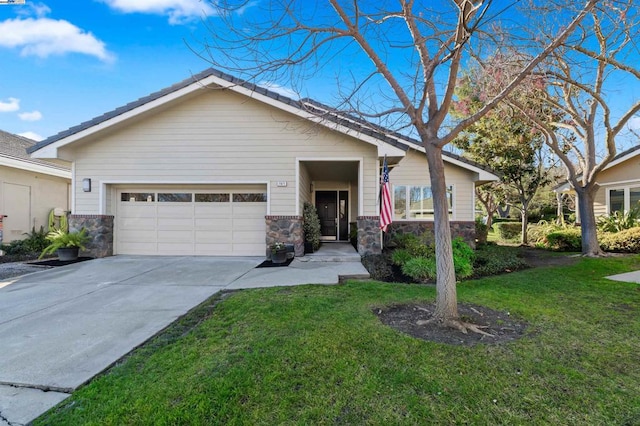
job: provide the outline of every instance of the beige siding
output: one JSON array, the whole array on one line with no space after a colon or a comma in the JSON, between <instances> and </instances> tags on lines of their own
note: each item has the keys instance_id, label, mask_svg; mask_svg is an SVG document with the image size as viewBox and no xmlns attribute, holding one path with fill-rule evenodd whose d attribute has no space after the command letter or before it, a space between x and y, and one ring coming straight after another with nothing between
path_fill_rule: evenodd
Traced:
<instances>
[{"instance_id":1,"label":"beige siding","mask_svg":"<svg viewBox=\"0 0 640 426\"><path fill-rule=\"evenodd\" d=\"M461 221L470 221L474 220L473 196L474 188L474 173L454 165L445 162L445 166L446 184L453 186L454 199L453 204L454 215L452 220ZM430 185L430 181L427 162L424 154L414 150L409 150L405 158L401 160L399 164L390 171L390 182L392 186L399 185Z\"/></svg>"},{"instance_id":2,"label":"beige siding","mask_svg":"<svg viewBox=\"0 0 640 426\"><path fill-rule=\"evenodd\" d=\"M48 217L51 209L58 207L69 210L69 180L44 174L6 167L0 167L0 213L10 216L4 220L3 242L7 243L15 239L24 239L24 233L31 232L32 228L38 230L41 226L46 230L48 226ZM12 190L18 186L23 189L28 205L14 205L15 201L10 194L4 194L5 188Z\"/></svg>"},{"instance_id":3,"label":"beige siding","mask_svg":"<svg viewBox=\"0 0 640 426\"><path fill-rule=\"evenodd\" d=\"M302 215L303 207L305 202L313 203L311 196L311 181L309 173L307 168L304 163L300 163L300 200L299 211Z\"/></svg>"},{"instance_id":4,"label":"beige siding","mask_svg":"<svg viewBox=\"0 0 640 426\"><path fill-rule=\"evenodd\" d=\"M352 138L325 129L243 96L227 92L210 90L196 97L173 105L158 113L140 118L137 122L77 147L75 152L64 152L74 157L76 170L75 205L74 214L97 214L99 204L99 183L112 181L197 183L202 182L268 182L270 189L270 215L295 215L296 157L349 158L364 158L364 214L375 214L377 148ZM89 194L81 191L81 180L86 177L92 178L94 189ZM287 186L279 187L276 182L287 182Z\"/></svg>"},{"instance_id":5,"label":"beige siding","mask_svg":"<svg viewBox=\"0 0 640 426\"><path fill-rule=\"evenodd\" d=\"M597 182L601 185L608 185L623 182L627 182L633 180L640 181L640 155L638 155L624 162L618 164L600 173L598 176Z\"/></svg>"},{"instance_id":6,"label":"beige siding","mask_svg":"<svg viewBox=\"0 0 640 426\"><path fill-rule=\"evenodd\" d=\"M608 210L606 192L611 189L623 189L631 187L640 187L640 155L638 155L601 172L598 176L597 182L600 186L594 201L594 211L596 216L604 215L608 214Z\"/></svg>"},{"instance_id":7,"label":"beige siding","mask_svg":"<svg viewBox=\"0 0 640 426\"><path fill-rule=\"evenodd\" d=\"M594 201L594 212L596 216L607 215L606 194L607 188L603 188L601 187L596 194Z\"/></svg>"}]
</instances>

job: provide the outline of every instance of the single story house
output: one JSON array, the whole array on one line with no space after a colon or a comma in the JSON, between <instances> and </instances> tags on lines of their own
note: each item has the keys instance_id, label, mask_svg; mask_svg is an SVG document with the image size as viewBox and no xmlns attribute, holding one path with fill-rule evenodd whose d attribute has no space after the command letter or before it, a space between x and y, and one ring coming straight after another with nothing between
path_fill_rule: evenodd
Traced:
<instances>
[{"instance_id":1,"label":"single story house","mask_svg":"<svg viewBox=\"0 0 640 426\"><path fill-rule=\"evenodd\" d=\"M8 243L14 240L25 238L25 234L41 227L48 230L49 216L52 209L57 208L61 211L68 211L70 207L70 197L71 169L69 164L33 159L27 154L27 149L35 145L35 141L0 130L0 242Z\"/></svg>"},{"instance_id":2,"label":"single story house","mask_svg":"<svg viewBox=\"0 0 640 426\"><path fill-rule=\"evenodd\" d=\"M430 182L424 150L417 142L307 99L294 100L212 68L190 78L48 138L29 150L33 157L43 159L61 159L73 163L71 228L85 227L97 237L91 249L95 257L119 254L166 255L263 255L267 246L276 241L294 243L297 255L303 254L302 216L303 204L308 201L316 206L323 224L322 231L324 240L348 241L351 229L357 226L359 252L363 254L381 252L381 234L379 227L379 184L382 161L387 157L394 196L395 214L392 230L425 230L432 226ZM474 239L474 186L497 179L494 173L448 152L445 156L447 184L450 190L451 220L455 233Z\"/></svg>"},{"instance_id":3,"label":"single story house","mask_svg":"<svg viewBox=\"0 0 640 426\"><path fill-rule=\"evenodd\" d=\"M594 200L594 212L596 217L601 216L607 216L616 211L629 211L635 208L640 208L640 145L637 145L616 155L610 163L598 174L597 181L599 187ZM567 181L555 189L559 192L571 192L571 187ZM577 220L579 223L579 216Z\"/></svg>"}]
</instances>

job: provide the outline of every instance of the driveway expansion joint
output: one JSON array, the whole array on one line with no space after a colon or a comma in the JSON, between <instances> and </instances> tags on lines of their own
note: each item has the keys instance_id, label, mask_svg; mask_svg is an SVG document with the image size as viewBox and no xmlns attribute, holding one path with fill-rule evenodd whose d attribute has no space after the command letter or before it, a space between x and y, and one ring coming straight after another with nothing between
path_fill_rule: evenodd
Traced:
<instances>
[{"instance_id":1,"label":"driveway expansion joint","mask_svg":"<svg viewBox=\"0 0 640 426\"><path fill-rule=\"evenodd\" d=\"M32 384L28 384L16 383L0 381L0 386L5 386L14 388L19 389L29 389L38 390L44 392L52 392L63 393L71 395L75 389L73 388L68 388L52 386Z\"/></svg>"}]
</instances>

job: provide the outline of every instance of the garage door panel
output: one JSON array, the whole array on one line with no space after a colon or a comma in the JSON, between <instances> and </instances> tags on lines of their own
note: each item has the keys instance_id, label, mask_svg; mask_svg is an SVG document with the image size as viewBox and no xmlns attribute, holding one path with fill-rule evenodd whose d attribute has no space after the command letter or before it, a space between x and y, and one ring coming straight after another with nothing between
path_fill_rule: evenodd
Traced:
<instances>
[{"instance_id":1,"label":"garage door panel","mask_svg":"<svg viewBox=\"0 0 640 426\"><path fill-rule=\"evenodd\" d=\"M158 233L157 240L158 242L167 243L173 242L180 243L193 243L194 236L192 231L186 232L182 230L164 230Z\"/></svg>"},{"instance_id":2,"label":"garage door panel","mask_svg":"<svg viewBox=\"0 0 640 426\"><path fill-rule=\"evenodd\" d=\"M214 243L231 244L233 241L233 232L229 229L230 230L214 231L200 231L200 230L195 233L195 243Z\"/></svg>"},{"instance_id":3,"label":"garage door panel","mask_svg":"<svg viewBox=\"0 0 640 426\"><path fill-rule=\"evenodd\" d=\"M194 249L192 243L188 243L168 242L162 243L158 242L158 250L157 254L164 255L190 255L194 254Z\"/></svg>"},{"instance_id":4,"label":"garage door panel","mask_svg":"<svg viewBox=\"0 0 640 426\"><path fill-rule=\"evenodd\" d=\"M233 222L231 218L217 219L203 219L195 218L195 230L208 230L212 229L231 230L233 225Z\"/></svg>"},{"instance_id":5,"label":"garage door panel","mask_svg":"<svg viewBox=\"0 0 640 426\"><path fill-rule=\"evenodd\" d=\"M151 245L147 243L139 242L122 242L122 240L119 244L119 248L123 253L130 254L138 254L142 255L157 254L156 244Z\"/></svg>"},{"instance_id":6,"label":"garage door panel","mask_svg":"<svg viewBox=\"0 0 640 426\"><path fill-rule=\"evenodd\" d=\"M246 231L255 231L264 230L266 225L264 219L260 220L252 218L233 218L233 229L237 230Z\"/></svg>"},{"instance_id":7,"label":"garage door panel","mask_svg":"<svg viewBox=\"0 0 640 426\"><path fill-rule=\"evenodd\" d=\"M121 242L144 242L148 243L151 242L155 242L156 236L156 231L154 230L134 229L130 229L118 236Z\"/></svg>"},{"instance_id":8,"label":"garage door panel","mask_svg":"<svg viewBox=\"0 0 640 426\"><path fill-rule=\"evenodd\" d=\"M235 187L229 187L228 193L210 193L196 187L187 188L175 186L176 189L162 190L147 187L123 190L124 193L140 192L152 196L149 202L119 201L117 209L117 254L172 255L264 255L265 247L265 218L267 202L243 202L247 197L233 197ZM179 198L158 197L158 193L180 195ZM118 200L129 199L118 193ZM181 202L189 197L191 193L192 202Z\"/></svg>"},{"instance_id":9,"label":"garage door panel","mask_svg":"<svg viewBox=\"0 0 640 426\"><path fill-rule=\"evenodd\" d=\"M158 230L193 230L193 219L190 217L183 218L179 217L169 217L163 218L159 217L157 221L157 226Z\"/></svg>"}]
</instances>

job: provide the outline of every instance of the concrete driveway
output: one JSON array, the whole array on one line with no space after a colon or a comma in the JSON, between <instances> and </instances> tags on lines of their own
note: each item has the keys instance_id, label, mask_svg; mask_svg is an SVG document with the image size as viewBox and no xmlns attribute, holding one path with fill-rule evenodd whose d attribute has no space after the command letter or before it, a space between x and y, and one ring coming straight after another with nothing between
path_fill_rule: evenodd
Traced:
<instances>
[{"instance_id":1,"label":"concrete driveway","mask_svg":"<svg viewBox=\"0 0 640 426\"><path fill-rule=\"evenodd\" d=\"M0 283L0 426L26 424L69 396L72 391L89 380L194 307L221 290L305 284L335 284L343 277L361 278L369 276L354 251L346 257L340 252L340 260L330 256L296 258L289 267L254 269L264 258L117 256L83 262L35 273Z\"/></svg>"}]
</instances>

